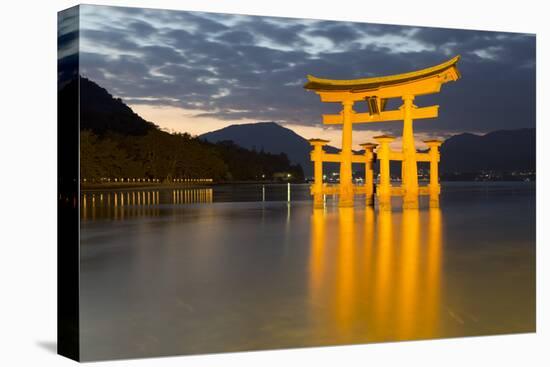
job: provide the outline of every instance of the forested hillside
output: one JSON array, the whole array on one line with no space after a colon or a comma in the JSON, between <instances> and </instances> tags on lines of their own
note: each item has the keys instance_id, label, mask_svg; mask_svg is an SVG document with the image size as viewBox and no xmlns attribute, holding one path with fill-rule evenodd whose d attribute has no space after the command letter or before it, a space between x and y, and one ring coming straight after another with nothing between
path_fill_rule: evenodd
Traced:
<instances>
[{"instance_id":1,"label":"forested hillside","mask_svg":"<svg viewBox=\"0 0 550 367\"><path fill-rule=\"evenodd\" d=\"M274 154L244 149L229 142L209 143L187 134L169 133L161 130L152 123L146 121L136 114L119 99L113 98L107 91L88 79L80 77L81 108L80 113L80 154L81 176L89 182L97 182L107 178L154 178L163 181L170 181L174 178L211 178L216 181L272 179L276 173L290 174L291 180L303 180L303 173L300 165L292 165L285 154ZM66 86L60 93L59 99L70 93L70 88L78 88L76 80Z\"/></svg>"}]
</instances>

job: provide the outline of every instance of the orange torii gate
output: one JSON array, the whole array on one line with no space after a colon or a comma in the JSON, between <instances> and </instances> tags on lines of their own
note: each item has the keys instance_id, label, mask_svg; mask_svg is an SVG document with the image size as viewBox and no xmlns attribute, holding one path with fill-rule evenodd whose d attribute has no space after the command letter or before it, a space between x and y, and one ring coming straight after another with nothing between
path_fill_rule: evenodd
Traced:
<instances>
[{"instance_id":1,"label":"orange torii gate","mask_svg":"<svg viewBox=\"0 0 550 367\"><path fill-rule=\"evenodd\" d=\"M315 91L323 102L342 103L342 111L338 114L323 115L323 124L334 125L342 125L342 146L340 154L328 154L321 148L329 142L321 139L310 139L313 149L310 157L314 163L315 178L311 190L316 208L324 207L324 195L338 195L340 207L353 206L354 194L365 194L367 205L373 205L374 195L373 165L375 144L367 143L362 145L365 150L364 155L357 155L352 153L352 132L353 124L403 120L402 150L392 151L389 144L396 138L392 136L379 136L374 138L379 144L375 156L380 162L380 179L376 192L380 210L391 209L390 199L392 195L403 197L403 208L418 208L418 195L430 195L430 206L438 206L440 188L438 176L439 147L442 142L434 140L426 141L431 150L427 153L417 153L414 140L413 127L413 119L437 118L439 106L418 107L413 104L415 96L438 93L443 83L459 80L460 74L456 65L460 57L457 56L441 64L421 70L396 75L349 80L336 80L319 78L309 75L304 88ZM322 162L340 162L340 182L338 186L327 186L323 184ZM390 160L402 161L402 185L398 187L391 187L389 165ZM430 185L422 187L418 186L417 161L430 162ZM352 163L365 163L365 183L363 187L352 185ZM386 111L387 101L392 98L401 98L404 104L397 110ZM366 101L368 105L368 113L356 113L353 109L354 103Z\"/></svg>"}]
</instances>

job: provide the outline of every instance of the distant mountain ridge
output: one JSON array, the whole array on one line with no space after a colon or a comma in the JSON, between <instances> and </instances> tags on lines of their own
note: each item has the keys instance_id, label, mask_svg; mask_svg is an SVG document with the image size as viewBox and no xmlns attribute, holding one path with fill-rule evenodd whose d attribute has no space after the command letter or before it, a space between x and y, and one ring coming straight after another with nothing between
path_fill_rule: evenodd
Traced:
<instances>
[{"instance_id":1,"label":"distant mountain ridge","mask_svg":"<svg viewBox=\"0 0 550 367\"><path fill-rule=\"evenodd\" d=\"M523 171L536 171L536 131L533 127L513 130L500 130L481 135L466 133L453 136L445 141L441 147L441 173L446 174L457 172L498 171L502 172Z\"/></svg>"},{"instance_id":2,"label":"distant mountain ridge","mask_svg":"<svg viewBox=\"0 0 550 367\"><path fill-rule=\"evenodd\" d=\"M311 176L313 173L313 166L310 160L310 155L311 147L308 141L293 131L274 122L260 122L256 123L233 125L200 135L199 138L214 143L222 141L232 141L236 144L245 148L277 154L282 152L286 153L291 162L295 164L300 164L306 176ZM336 147L326 146L325 150L331 153L335 153L339 151Z\"/></svg>"},{"instance_id":3,"label":"distant mountain ridge","mask_svg":"<svg viewBox=\"0 0 550 367\"><path fill-rule=\"evenodd\" d=\"M536 163L535 137L536 133L534 127L514 130L501 130L488 133L484 135L476 135L469 133L458 134L444 141L441 147L441 156L440 171L442 175L458 173L464 173L486 171L510 172L515 171L534 171ZM312 176L313 168L309 155L311 147L308 141L291 130L273 122L260 122L248 124L233 125L214 131L200 135L200 138L210 142L231 141L248 149L263 150L272 153L285 152L291 161L301 165L306 176ZM325 150L331 153L339 152L337 148L328 145ZM398 170L400 164L396 163L391 166ZM334 167L329 166L329 170Z\"/></svg>"}]
</instances>

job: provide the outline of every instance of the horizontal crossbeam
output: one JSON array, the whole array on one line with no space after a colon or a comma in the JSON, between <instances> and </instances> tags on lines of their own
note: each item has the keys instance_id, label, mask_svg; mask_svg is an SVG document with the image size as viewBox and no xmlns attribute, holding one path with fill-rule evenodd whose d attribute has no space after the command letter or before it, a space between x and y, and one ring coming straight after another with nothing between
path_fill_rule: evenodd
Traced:
<instances>
[{"instance_id":1,"label":"horizontal crossbeam","mask_svg":"<svg viewBox=\"0 0 550 367\"><path fill-rule=\"evenodd\" d=\"M429 162L431 161L431 157L429 153L416 153L416 158L417 162Z\"/></svg>"},{"instance_id":2,"label":"horizontal crossbeam","mask_svg":"<svg viewBox=\"0 0 550 367\"><path fill-rule=\"evenodd\" d=\"M324 162L342 162L342 157L340 153L327 153L323 152L320 159ZM352 163L367 163L373 161L373 153L369 153L366 155L362 155L354 154L351 159ZM311 152L311 160L315 162L315 152Z\"/></svg>"},{"instance_id":3,"label":"horizontal crossbeam","mask_svg":"<svg viewBox=\"0 0 550 367\"><path fill-rule=\"evenodd\" d=\"M427 153L419 153L417 152L415 156L417 162L430 162L431 160L431 156ZM401 152L395 151L391 151L390 154L390 158L389 156L390 161L402 161L403 159L403 153Z\"/></svg>"},{"instance_id":4,"label":"horizontal crossbeam","mask_svg":"<svg viewBox=\"0 0 550 367\"><path fill-rule=\"evenodd\" d=\"M404 111L400 108L399 110L383 111L377 114L365 113L352 113L351 117L352 123L356 124L363 123L369 123L391 121L399 121L404 119ZM422 107L412 109L412 118L417 119L436 118L438 115L438 111L439 105L434 105L436 106ZM323 124L343 124L343 113L338 114L327 114L323 115Z\"/></svg>"},{"instance_id":5,"label":"horizontal crossbeam","mask_svg":"<svg viewBox=\"0 0 550 367\"><path fill-rule=\"evenodd\" d=\"M321 160L324 162L333 162L338 163L342 161L342 157L340 153L327 153L323 152L321 155ZM374 158L373 152L366 155L362 155L354 154L351 159L352 163L365 163L372 162ZM431 157L429 153L416 153L416 162L431 162ZM403 153L398 151L391 151L389 159L391 161L403 161ZM316 160L314 151L311 154L311 162Z\"/></svg>"}]
</instances>

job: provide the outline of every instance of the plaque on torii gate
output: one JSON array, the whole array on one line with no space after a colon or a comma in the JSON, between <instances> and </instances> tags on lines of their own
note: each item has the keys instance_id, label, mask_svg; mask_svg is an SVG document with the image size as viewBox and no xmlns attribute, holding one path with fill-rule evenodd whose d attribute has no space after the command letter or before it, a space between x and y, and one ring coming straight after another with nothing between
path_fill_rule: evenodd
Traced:
<instances>
[{"instance_id":1,"label":"plaque on torii gate","mask_svg":"<svg viewBox=\"0 0 550 367\"><path fill-rule=\"evenodd\" d=\"M376 191L380 210L391 209L391 196L403 196L403 208L418 208L418 195L430 195L430 207L438 206L440 188L438 176L439 147L441 142L435 140L425 141L430 149L428 153L418 153L415 146L413 130L413 119L437 118L439 106L417 107L413 103L415 97L439 92L443 83L459 80L460 74L456 65L460 57L457 56L441 64L421 70L395 75L348 80L323 79L309 75L304 88L313 91L319 95L322 102L340 103L343 107L339 114L323 115L323 125L342 125L342 145L340 154L327 154L322 147L329 141L318 139L309 140L313 147L311 158L314 163L315 178L310 191L314 197L314 208L324 207L324 195L338 195L340 207L353 206L354 194L365 194L367 205L373 205L374 197L373 160L375 144L369 143L364 144L365 154L357 155L352 152L352 133L354 124L378 122L403 121L402 149L396 152L390 148L390 143L395 139L392 135L375 137L378 143L376 157L380 162L380 179ZM322 162L340 162L340 182L338 186L327 186L323 184ZM391 187L389 165L390 160L402 161L402 183L400 187ZM428 186L418 187L417 161L430 162L430 182ZM363 186L354 186L352 178L352 163L365 163L365 182ZM404 102L398 110L386 110L388 99L399 98ZM355 102L364 102L368 104L368 113L356 113L353 109Z\"/></svg>"}]
</instances>

